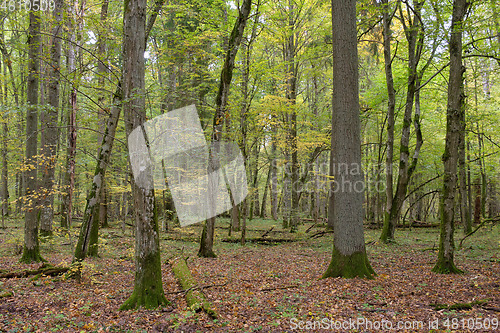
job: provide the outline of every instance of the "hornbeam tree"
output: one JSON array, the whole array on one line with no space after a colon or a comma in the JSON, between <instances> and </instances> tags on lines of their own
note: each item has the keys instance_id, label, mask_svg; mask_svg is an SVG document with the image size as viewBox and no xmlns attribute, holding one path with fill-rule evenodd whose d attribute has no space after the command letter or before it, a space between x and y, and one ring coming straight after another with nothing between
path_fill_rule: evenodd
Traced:
<instances>
[{"instance_id":1,"label":"hornbeam tree","mask_svg":"<svg viewBox=\"0 0 500 333\"><path fill-rule=\"evenodd\" d=\"M153 186L144 187L140 186L132 179L131 184L134 202L136 237L135 248L135 283L133 293L121 307L121 310L143 307L148 308L155 308L168 302L164 295L162 283L158 224ZM124 100L123 107L127 136L137 127L142 127L146 121L145 106L145 61L144 57L146 30L146 12L147 0L127 0L124 4L123 34L123 94ZM150 185L153 183L151 166L145 173Z\"/></svg>"},{"instance_id":2,"label":"hornbeam tree","mask_svg":"<svg viewBox=\"0 0 500 333\"><path fill-rule=\"evenodd\" d=\"M356 0L332 1L333 85L331 141L332 145L330 171L337 185L331 186L333 194L330 198L329 207L332 211L334 234L332 257L330 264L322 278L333 277L362 277L373 278L374 272L368 261L365 246L363 226L363 174L361 170L361 139L359 109L359 96L358 59L356 25Z\"/></svg>"},{"instance_id":3,"label":"hornbeam tree","mask_svg":"<svg viewBox=\"0 0 500 333\"><path fill-rule=\"evenodd\" d=\"M41 22L40 11L29 11L29 18L28 41L28 51L29 57L28 61L27 100L28 106L26 116L26 170L24 174L26 203L25 222L24 245L21 261L27 263L43 261L39 251L38 226L38 222L35 196L37 184L37 136L38 112L38 97L40 66L41 42Z\"/></svg>"},{"instance_id":4,"label":"hornbeam tree","mask_svg":"<svg viewBox=\"0 0 500 333\"><path fill-rule=\"evenodd\" d=\"M213 127L212 142L217 149L222 138L222 131L225 118L230 86L236 57L237 53L251 9L251 4L252 0L244 0L239 11L239 15L231 33L219 84L219 88L216 98L216 110L213 122ZM200 248L198 254L201 257L215 257L213 250L213 243L215 223L215 217L212 217L205 221L200 241ZM211 161L210 165L211 171L218 168L216 161Z\"/></svg>"},{"instance_id":5,"label":"hornbeam tree","mask_svg":"<svg viewBox=\"0 0 500 333\"><path fill-rule=\"evenodd\" d=\"M454 265L454 234L455 198L457 179L457 167L459 156L460 131L464 130L461 124L463 118L464 106L463 75L465 71L462 61L462 39L463 21L468 4L467 0L454 0L452 17L450 41L449 42L450 64L448 90L447 119L445 149L442 159L444 164L444 168L443 187L440 200L440 222L441 226L440 239L440 244L437 263L432 270L438 273L461 273L463 272Z\"/></svg>"}]
</instances>

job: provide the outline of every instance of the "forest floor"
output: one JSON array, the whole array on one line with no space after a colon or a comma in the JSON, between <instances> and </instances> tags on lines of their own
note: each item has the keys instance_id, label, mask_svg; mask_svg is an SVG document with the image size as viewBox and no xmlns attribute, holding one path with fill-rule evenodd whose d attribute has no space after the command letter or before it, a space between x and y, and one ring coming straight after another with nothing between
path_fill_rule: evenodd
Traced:
<instances>
[{"instance_id":1,"label":"forest floor","mask_svg":"<svg viewBox=\"0 0 500 333\"><path fill-rule=\"evenodd\" d=\"M38 279L22 278L0 278L0 332L286 332L307 329L312 332L386 332L391 330L396 332L493 332L499 330L500 305L500 225L487 225L464 242L464 247L456 252L455 263L467 273L460 275L441 275L430 272L437 258L438 230L427 228L396 230L397 244L385 245L375 243L381 231L367 229L365 234L369 259L377 274L375 280L330 278L320 279L329 264L332 246L332 233L312 240L310 236L322 230L316 227L305 233L312 223L302 224L298 233L292 234L282 230L278 222L269 220L248 221L248 237L258 237L275 225L268 238L295 238L295 242L266 245L248 244L244 246L220 241L227 236L228 229L217 228L215 250L218 255L216 259L197 258L199 227L176 228L171 232L161 234L163 284L166 296L171 304L157 310L118 311L132 291L134 279L134 241L129 228L124 234L118 226L101 230L99 250L101 258L85 259L81 281L44 276ZM190 270L219 315L215 321L202 312L196 314L187 307L183 293L167 260L176 255L187 257ZM9 219L6 229L0 229L0 271L39 268L40 264L19 264L23 232L22 219ZM41 243L42 256L54 265L69 265L78 230L76 225L69 236L59 232ZM218 226L227 226L227 221L218 219ZM461 230L457 230L456 239L461 240Z\"/></svg>"}]
</instances>

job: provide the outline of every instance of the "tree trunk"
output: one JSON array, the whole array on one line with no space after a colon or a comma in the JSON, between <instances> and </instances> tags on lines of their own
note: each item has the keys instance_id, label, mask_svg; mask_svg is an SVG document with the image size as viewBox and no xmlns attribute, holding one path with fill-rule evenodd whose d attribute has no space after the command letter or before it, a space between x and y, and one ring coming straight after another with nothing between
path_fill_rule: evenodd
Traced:
<instances>
[{"instance_id":1,"label":"tree trunk","mask_svg":"<svg viewBox=\"0 0 500 333\"><path fill-rule=\"evenodd\" d=\"M61 40L59 36L62 32L63 25L62 17L64 4L62 0L56 0L53 15L53 21L55 24L52 30L52 39L50 49L50 57L48 95L48 106L44 108L44 119L42 135L42 141L44 144L41 149L41 153L43 161L43 174L41 182L42 198L40 212L40 234L44 236L48 236L52 235L52 226L54 215L54 196L53 189L55 177L55 167L57 155L57 146L59 134L58 126L59 96L60 63L61 53Z\"/></svg>"},{"instance_id":2,"label":"tree trunk","mask_svg":"<svg viewBox=\"0 0 500 333\"><path fill-rule=\"evenodd\" d=\"M384 54L384 58L386 83L388 94L387 123L387 141L386 145L387 149L386 156L386 203L384 216L388 221L392 206L393 192L393 163L394 141L395 109L395 104L396 100L392 68L391 39L392 32L390 27L392 19L390 15L390 10L388 0L382 0L383 10L383 32Z\"/></svg>"},{"instance_id":3,"label":"tree trunk","mask_svg":"<svg viewBox=\"0 0 500 333\"><path fill-rule=\"evenodd\" d=\"M231 33L223 67L221 74L218 91L216 98L216 110L213 122L213 127L212 142L216 154L218 153L219 145L222 138L222 131L227 110L226 109L232 77L234 65L237 53L251 8L251 0L244 0L239 11L239 15ZM213 242L215 223L215 216L205 221L200 241L200 247L198 252L198 256L203 257L216 257L213 248ZM208 175L214 170L218 170L218 161L214 160L210 158L209 162Z\"/></svg>"},{"instance_id":4,"label":"tree trunk","mask_svg":"<svg viewBox=\"0 0 500 333\"><path fill-rule=\"evenodd\" d=\"M409 28L404 24L406 37L408 41L408 68L409 72L408 76L406 101L402 132L401 131L400 149L399 168L397 184L395 194L392 199L391 208L388 214L385 215L383 228L380 239L382 242L387 243L393 241L395 231L406 195L408 185L417 162L420 148L423 140L419 140L419 119L416 111L414 122L417 134L417 145L414 151L412 162L409 162L410 150L409 152L410 131L412 120L412 114L419 81L419 74L417 70L418 63L421 55L421 49L423 42L423 36L421 23L419 19L421 10L423 5L423 1L417 1L415 4L413 20Z\"/></svg>"},{"instance_id":5,"label":"tree trunk","mask_svg":"<svg viewBox=\"0 0 500 333\"><path fill-rule=\"evenodd\" d=\"M469 213L470 207L468 206L467 193L466 161L465 156L466 158L465 145L466 137L465 132L466 134L465 110L460 113L461 118L460 121L461 129L460 127L459 149L458 156L459 178L459 190L460 214L462 223L463 231L465 235L469 234L472 230L471 214Z\"/></svg>"},{"instance_id":6,"label":"tree trunk","mask_svg":"<svg viewBox=\"0 0 500 333\"><path fill-rule=\"evenodd\" d=\"M99 219L100 197L108 164L109 164L117 126L121 110L122 96L121 86L119 84L113 98L113 105L104 130L103 137L97 156L97 163L90 191L88 195L78 241L75 251L75 260L82 260L87 256L98 256L98 239Z\"/></svg>"},{"instance_id":7,"label":"tree trunk","mask_svg":"<svg viewBox=\"0 0 500 333\"><path fill-rule=\"evenodd\" d=\"M333 87L331 143L332 141L331 164L336 166L331 170L338 187L333 189L335 194L334 199L330 203L333 207L334 237L332 259L323 277L363 277L372 278L374 274L367 257L365 246L363 227L363 173L361 169L361 137L360 128L358 84L358 61L356 23L356 0L336 1L332 0ZM349 188L343 188L346 183Z\"/></svg>"},{"instance_id":8,"label":"tree trunk","mask_svg":"<svg viewBox=\"0 0 500 333\"><path fill-rule=\"evenodd\" d=\"M63 198L61 209L61 227L66 228L70 228L72 224L73 208L73 195L75 187L75 164L77 136L76 125L77 101L77 89L73 84L70 91L69 105L67 119L68 128L67 133L66 163L64 177L64 183L63 188L65 188L67 193ZM75 44L76 38L75 26L71 23L68 29L72 30L68 46L67 67L72 79L77 82L76 61L76 48ZM69 5L68 8L68 15L73 18L76 17L75 9L73 5Z\"/></svg>"},{"instance_id":9,"label":"tree trunk","mask_svg":"<svg viewBox=\"0 0 500 333\"><path fill-rule=\"evenodd\" d=\"M461 115L464 111L463 75L465 71L462 62L462 25L468 4L466 0L454 0L451 27L451 32L449 44L450 62L450 67L448 89L447 121L445 150L442 158L444 165L443 187L440 202L440 222L441 226L439 251L437 263L432 270L438 273L462 273L454 264L454 229L455 207L455 189L457 182L457 167L460 139L460 132L463 128L461 121L464 117Z\"/></svg>"},{"instance_id":10,"label":"tree trunk","mask_svg":"<svg viewBox=\"0 0 500 333\"><path fill-rule=\"evenodd\" d=\"M145 187L139 187L133 178L131 182L134 204L136 228L135 257L135 283L133 293L120 308L122 310L142 307L147 308L155 308L167 303L163 289L161 273L158 221L156 212L152 168L150 164L144 171ZM146 120L145 107L145 66L144 55L146 40L146 0L126 0L124 6L123 31L123 100L125 124L127 136L137 127L142 127Z\"/></svg>"},{"instance_id":11,"label":"tree trunk","mask_svg":"<svg viewBox=\"0 0 500 333\"><path fill-rule=\"evenodd\" d=\"M38 113L38 98L39 80L40 62L39 57L41 53L41 35L40 33L41 21L40 11L29 11L28 47L29 58L28 61L27 102L28 106L26 120L26 158L25 163L28 167L24 175L26 205L24 241L23 253L21 261L27 263L43 261L39 251L38 226L36 193L37 187L37 157Z\"/></svg>"}]
</instances>

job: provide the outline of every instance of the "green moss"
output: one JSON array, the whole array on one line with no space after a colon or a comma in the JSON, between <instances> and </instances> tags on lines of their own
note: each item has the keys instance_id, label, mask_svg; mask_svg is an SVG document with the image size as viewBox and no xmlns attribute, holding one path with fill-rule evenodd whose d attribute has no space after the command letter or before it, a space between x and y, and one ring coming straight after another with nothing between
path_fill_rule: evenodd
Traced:
<instances>
[{"instance_id":1,"label":"green moss","mask_svg":"<svg viewBox=\"0 0 500 333\"><path fill-rule=\"evenodd\" d=\"M441 274L463 274L464 272L456 267L452 260L448 260L444 257L440 257L435 265L432 270L433 272Z\"/></svg>"},{"instance_id":2,"label":"green moss","mask_svg":"<svg viewBox=\"0 0 500 333\"><path fill-rule=\"evenodd\" d=\"M186 294L186 301L189 308L194 311L198 312L202 310L206 312L213 319L217 318L217 314L212 308L212 306L205 296L199 288L197 282L192 276L186 263L185 259L176 259L172 261L172 269L174 274L179 281L182 288L187 291Z\"/></svg>"},{"instance_id":3,"label":"green moss","mask_svg":"<svg viewBox=\"0 0 500 333\"><path fill-rule=\"evenodd\" d=\"M370 264L367 257L366 252L357 252L352 254L348 256L342 254L334 247L332 255L332 259L329 266L324 274L321 278L336 277L340 277L349 278L360 277L364 278L373 279L376 274Z\"/></svg>"},{"instance_id":4,"label":"green moss","mask_svg":"<svg viewBox=\"0 0 500 333\"><path fill-rule=\"evenodd\" d=\"M25 246L24 246L22 258L21 257L20 262L30 264L28 263L39 262L45 262L46 260L40 255L38 243L33 249L29 249Z\"/></svg>"},{"instance_id":5,"label":"green moss","mask_svg":"<svg viewBox=\"0 0 500 333\"><path fill-rule=\"evenodd\" d=\"M122 310L127 310L141 308L152 309L157 308L162 305L171 304L165 297L162 284L161 275L160 257L159 252L146 256L142 265L143 268L141 274L136 271L134 290L132 294L119 309Z\"/></svg>"}]
</instances>

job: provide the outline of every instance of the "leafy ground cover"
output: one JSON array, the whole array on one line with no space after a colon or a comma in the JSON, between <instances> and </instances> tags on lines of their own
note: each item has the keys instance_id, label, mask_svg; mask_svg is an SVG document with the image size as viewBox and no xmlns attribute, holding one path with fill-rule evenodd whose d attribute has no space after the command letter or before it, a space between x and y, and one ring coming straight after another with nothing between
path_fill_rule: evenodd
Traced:
<instances>
[{"instance_id":1,"label":"leafy ground cover","mask_svg":"<svg viewBox=\"0 0 500 333\"><path fill-rule=\"evenodd\" d=\"M196 258L198 227L184 228L161 234L163 282L166 295L172 304L159 310L118 311L119 307L131 293L134 279L133 238L128 229L124 235L119 227L101 230L100 257L84 261L81 281L48 276L0 279L0 325L0 331L5 332L238 332L285 332L309 328L311 332L373 332L378 331L421 332L494 332L499 319L500 303L500 226L486 226L464 242L464 247L456 253L456 262L466 273L462 275L440 275L431 272L437 256L438 230L425 228L397 230L397 244L383 245L376 243L380 230L366 230L366 242L371 262L378 275L374 280L350 279L320 279L330 260L332 233L313 239L309 237L323 229L315 227L306 232L312 223L303 224L295 235L284 232L277 221L255 220L250 222L248 237L258 237L275 225L266 237L279 238L294 238L294 242L266 245L249 243L244 246L220 241L227 236L228 229L218 228L215 249L218 255L216 259ZM178 255L186 257L192 274L218 314L215 321L202 312L196 313L187 307L183 293L171 270L168 259ZM22 243L22 221L13 219L7 221L7 229L0 229L0 268L1 272L37 268L41 264L19 264L19 247ZM70 236L61 232L41 243L42 254L52 265L70 265L77 230L76 225ZM218 226L223 227L226 223L219 219Z\"/></svg>"}]
</instances>

